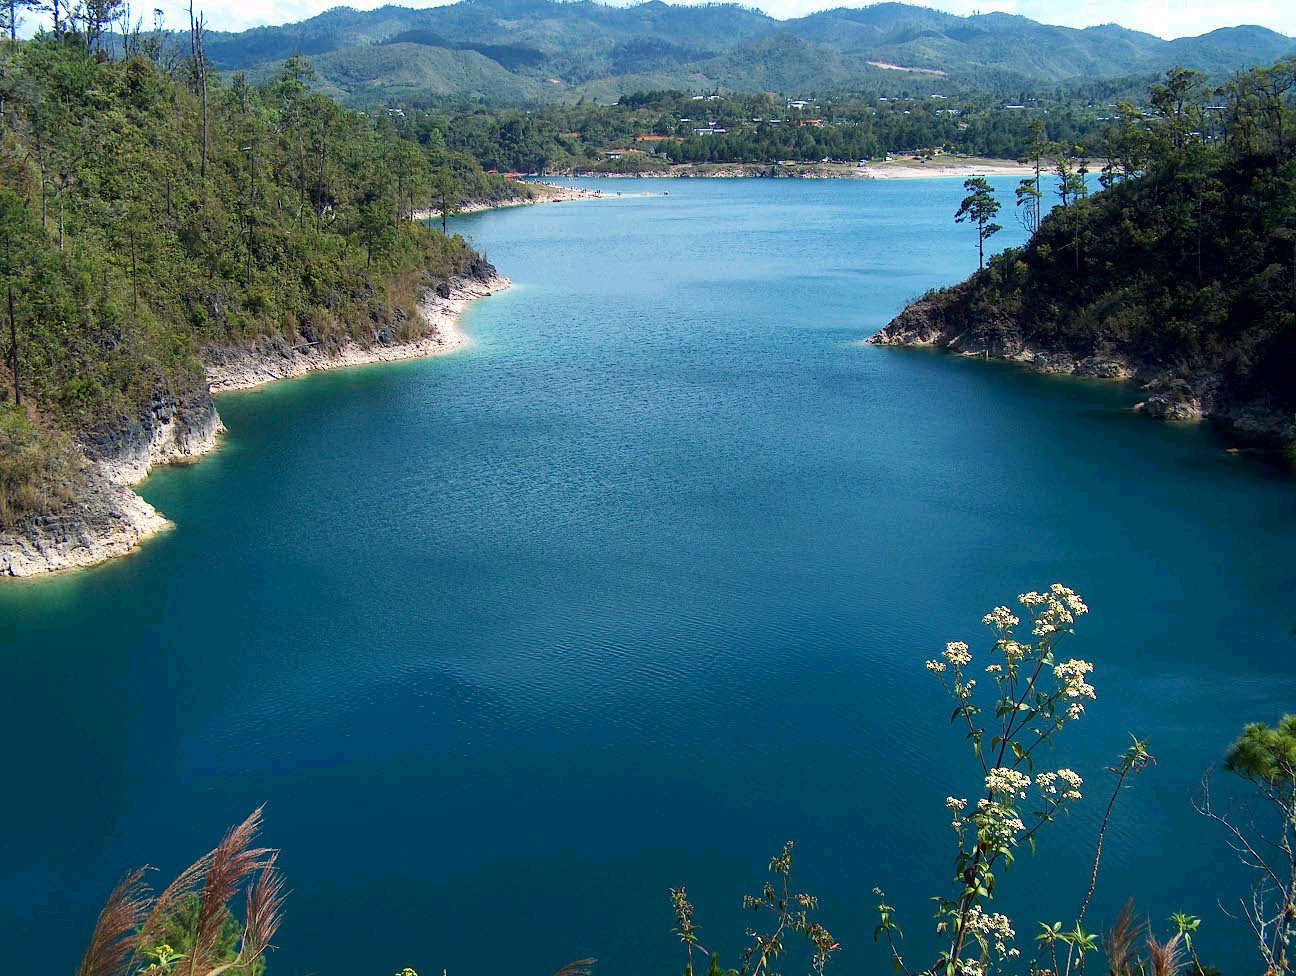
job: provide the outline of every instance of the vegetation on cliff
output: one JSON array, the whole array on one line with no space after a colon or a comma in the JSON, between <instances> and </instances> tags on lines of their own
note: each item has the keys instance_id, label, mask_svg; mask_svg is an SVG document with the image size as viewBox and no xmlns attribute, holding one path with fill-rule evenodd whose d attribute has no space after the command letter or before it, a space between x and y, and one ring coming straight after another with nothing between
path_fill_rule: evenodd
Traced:
<instances>
[{"instance_id":1,"label":"vegetation on cliff","mask_svg":"<svg viewBox=\"0 0 1296 976\"><path fill-rule=\"evenodd\" d=\"M905 335L995 355L1028 349L1072 357L1116 357L1156 384L1184 416L1197 412L1252 417L1252 425L1282 436L1296 409L1296 219L1296 59L1242 74L1218 89L1209 88L1195 71L1174 71L1151 92L1149 113L1126 104L1107 140L1109 158L1100 175L1101 192L1089 194L1084 161L1041 144L1036 155L1056 160L1060 205L1043 219L1026 247L1006 250L963 284L930 295L911 306L880 335L880 341L905 341ZM1031 180L1018 196L1024 218L1031 221L1038 182Z\"/></svg>"},{"instance_id":2,"label":"vegetation on cliff","mask_svg":"<svg viewBox=\"0 0 1296 976\"><path fill-rule=\"evenodd\" d=\"M151 409L207 395L199 356L203 350L268 335L327 348L348 339L364 344L409 338L421 328L414 309L421 289L487 266L465 241L414 222L410 215L438 195L454 198L510 192L503 178L485 175L475 161L433 140L422 143L403 137L397 116L354 113L310 89L311 66L292 58L270 83L256 88L237 75L227 84L206 68L200 28L184 52L158 36L128 35L129 53L118 61L90 42L84 25L65 21L60 30L0 49L0 305L3 401L0 405L0 526L65 502L79 442L107 443Z\"/></svg>"}]
</instances>

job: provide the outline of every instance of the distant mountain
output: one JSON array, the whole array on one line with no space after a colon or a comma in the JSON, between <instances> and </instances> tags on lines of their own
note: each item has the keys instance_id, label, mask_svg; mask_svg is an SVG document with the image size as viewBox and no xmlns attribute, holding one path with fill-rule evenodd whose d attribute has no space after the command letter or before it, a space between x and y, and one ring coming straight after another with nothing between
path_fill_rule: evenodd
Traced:
<instances>
[{"instance_id":1,"label":"distant mountain","mask_svg":"<svg viewBox=\"0 0 1296 976\"><path fill-rule=\"evenodd\" d=\"M463 0L452 5L419 10L393 6L363 12L340 6L302 23L210 35L207 51L220 68L265 76L286 57L299 52L314 59L322 88L357 102L416 95L480 97L497 101L546 101L590 96L607 97L641 88L773 90L792 95L897 84L938 73L956 80L997 79L1030 84L1151 74L1179 64L1217 74L1268 63L1296 53L1296 40L1258 26L1241 26L1171 41L1113 25L1076 29L1044 25L1020 16L996 13L964 17L900 3L834 9L783 22L738 4L673 5L654 0L625 8L582 0Z\"/></svg>"}]
</instances>

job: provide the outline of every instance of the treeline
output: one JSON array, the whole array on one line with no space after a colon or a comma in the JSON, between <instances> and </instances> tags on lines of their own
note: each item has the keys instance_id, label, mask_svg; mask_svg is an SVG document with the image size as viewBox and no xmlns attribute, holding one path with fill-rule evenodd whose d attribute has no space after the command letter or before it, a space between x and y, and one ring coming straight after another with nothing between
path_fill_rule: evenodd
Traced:
<instances>
[{"instance_id":1,"label":"treeline","mask_svg":"<svg viewBox=\"0 0 1296 976\"><path fill-rule=\"evenodd\" d=\"M370 341L379 328L404 335L420 326L414 308L421 287L471 266L479 258L462 238L445 236L410 219L413 212L437 199L509 191L504 182L435 140L423 144L400 137L397 116L357 114L310 90L310 64L292 58L274 81L258 88L237 74L228 84L206 68L199 25L187 53L135 36L128 55L116 60L98 47L92 34L64 24L58 32L0 46L0 314L3 318L3 400L0 411L0 524L57 504L76 465L68 437L121 429L160 397L173 400L202 385L201 349L276 332L294 342Z\"/></svg>"},{"instance_id":2,"label":"treeline","mask_svg":"<svg viewBox=\"0 0 1296 976\"><path fill-rule=\"evenodd\" d=\"M1239 411L1291 421L1296 409L1296 58L1244 73L1217 87L1195 71L1176 69L1149 91L1146 110L1125 102L1103 141L1108 158L1097 178L1104 191L1090 194L1085 157L1063 147L1037 143L1036 158L1056 172L1060 205L1044 218L1027 246L1007 250L966 283L928 299L929 314L1001 337L1007 334L1080 355L1113 350L1167 372L1166 395L1240 418ZM1038 207L1039 181L1027 180L1017 194L1028 224ZM1296 430L1277 431L1277 435L1296 439Z\"/></svg>"},{"instance_id":3,"label":"treeline","mask_svg":"<svg viewBox=\"0 0 1296 976\"><path fill-rule=\"evenodd\" d=\"M640 169L680 162L769 163L781 161L855 160L934 149L1002 158L1025 156L1033 138L1032 124L1042 124L1050 139L1071 144L1096 144L1120 85L1088 93L1099 102L1078 101L1068 89L1034 95L985 92L945 95L940 80L933 80L927 92L895 97L846 94L797 105L764 93L723 93L698 97L675 90L636 92L609 106L590 103L511 110L482 105L405 107L411 128L422 138L430 136L500 172L544 173L606 166L608 149L639 149L651 159L637 161Z\"/></svg>"}]
</instances>

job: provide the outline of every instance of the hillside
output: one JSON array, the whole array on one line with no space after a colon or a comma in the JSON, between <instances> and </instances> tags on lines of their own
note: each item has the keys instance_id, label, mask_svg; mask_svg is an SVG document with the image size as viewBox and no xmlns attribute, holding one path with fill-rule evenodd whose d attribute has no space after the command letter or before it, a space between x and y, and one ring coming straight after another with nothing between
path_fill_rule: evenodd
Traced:
<instances>
[{"instance_id":1,"label":"hillside","mask_svg":"<svg viewBox=\"0 0 1296 976\"><path fill-rule=\"evenodd\" d=\"M1005 250L968 281L917 300L870 341L885 345L927 345L973 355L1017 360L1047 371L1133 379L1145 386L1144 412L1173 419L1215 418L1245 436L1291 443L1296 435L1296 219L1296 113L1289 99L1270 96L1296 85L1296 62L1242 75L1221 93L1210 93L1189 74L1176 74L1151 97L1163 110L1147 118L1129 115L1111 143L1117 154L1103 176L1108 188L1088 196L1064 156L1058 168L1070 190L1025 248ZM1208 96L1225 100L1214 133L1206 109Z\"/></svg>"},{"instance_id":2,"label":"hillside","mask_svg":"<svg viewBox=\"0 0 1296 976\"><path fill-rule=\"evenodd\" d=\"M956 79L1032 84L1156 73L1179 64L1215 74L1268 63L1296 51L1296 40L1259 27L1235 27L1172 42L1110 24L1081 30L1039 24L1024 17L997 13L964 17L897 3L835 9L785 21L733 4L678 6L655 0L629 7L554 0L465 0L451 5L418 10L392 6L365 12L339 7L300 23L210 36L209 54L223 71L247 70L259 75L295 52L315 58L321 84L356 101L418 93L468 95L519 102L574 101L583 96L609 97L649 88L774 90L793 97L862 86L897 92L925 75L898 68L930 69Z\"/></svg>"},{"instance_id":3,"label":"hillside","mask_svg":"<svg viewBox=\"0 0 1296 976\"><path fill-rule=\"evenodd\" d=\"M0 292L4 301L4 362L0 370L0 576L49 559L88 559L103 536L127 545L165 521L127 488L156 462L201 454L220 428L207 383L213 364L271 359L267 373L279 376L322 360L436 338L439 325L429 306L462 292L477 294L494 273L464 240L414 222L411 215L438 195L486 197L515 190L435 140L422 145L399 137L390 116L357 114L308 89L309 66L293 59L262 87L223 84L159 49L142 49L119 61L87 48L83 35L59 33L4 48L0 65Z\"/></svg>"}]
</instances>

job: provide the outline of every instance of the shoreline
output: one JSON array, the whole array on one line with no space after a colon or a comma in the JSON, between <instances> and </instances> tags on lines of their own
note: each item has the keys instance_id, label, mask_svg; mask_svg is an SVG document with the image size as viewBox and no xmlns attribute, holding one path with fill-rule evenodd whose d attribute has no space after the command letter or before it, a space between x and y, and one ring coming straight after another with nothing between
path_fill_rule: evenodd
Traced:
<instances>
[{"instance_id":1,"label":"shoreline","mask_svg":"<svg viewBox=\"0 0 1296 976\"><path fill-rule=\"evenodd\" d=\"M460 277L451 280L450 295L443 297L430 290L420 302L419 309L431 333L410 340L366 346L350 341L335 349L320 353L317 346L293 347L274 341L255 342L241 347L222 347L209 350L204 357L208 385L213 395L257 388L274 382L332 369L401 361L451 353L469 344L469 339L458 327L461 316L470 303L505 290L513 283L507 278L497 274L484 281Z\"/></svg>"},{"instance_id":2,"label":"shoreline","mask_svg":"<svg viewBox=\"0 0 1296 976\"><path fill-rule=\"evenodd\" d=\"M1254 446L1267 453L1283 449L1291 443L1290 415L1263 402L1232 400L1222 393L1223 386L1219 372L1204 367L1184 378L1166 364L1139 358L1126 350L1115 348L1079 352L1016 334L994 335L959 328L937 311L936 296L915 301L876 333L862 340L863 344L894 348L927 349L966 358L992 360L1037 373L1129 384L1139 391L1138 401L1129 407L1130 412L1164 422L1216 424L1235 440L1234 450L1251 450Z\"/></svg>"},{"instance_id":3,"label":"shoreline","mask_svg":"<svg viewBox=\"0 0 1296 976\"><path fill-rule=\"evenodd\" d=\"M637 173L622 173L580 169L551 174L549 178L608 179L694 178L713 179L736 178L819 179L880 179L969 178L975 176L1034 176L1033 167L1014 160L979 157L939 156L931 160L897 159L859 164L835 162L737 163L678 163L662 169Z\"/></svg>"},{"instance_id":4,"label":"shoreline","mask_svg":"<svg viewBox=\"0 0 1296 976\"><path fill-rule=\"evenodd\" d=\"M19 530L0 530L0 578L31 579L92 566L135 552L145 540L174 525L133 489L159 465L195 462L218 448L218 434L226 432L210 395L248 389L322 370L413 359L450 353L466 346L469 341L458 325L467 304L510 287L508 278L495 274L485 280L461 276L451 280L448 296L429 291L418 306L432 332L412 340L364 347L352 341L329 353L289 346L283 341L266 340L238 347L206 351L206 391L198 403L177 407L158 405L145 432L148 439L127 445L127 450L91 459L86 467L84 489L78 499L59 512L34 517Z\"/></svg>"},{"instance_id":5,"label":"shoreline","mask_svg":"<svg viewBox=\"0 0 1296 976\"><path fill-rule=\"evenodd\" d=\"M522 185L531 188L535 196L519 196L496 201L468 201L459 206L450 217L538 204L569 202L583 200L612 198L625 195L601 190L561 186L545 182L543 177L516 181ZM413 220L440 220L440 211L432 208L415 209L412 214ZM644 193L633 195L649 196L657 194Z\"/></svg>"}]
</instances>

